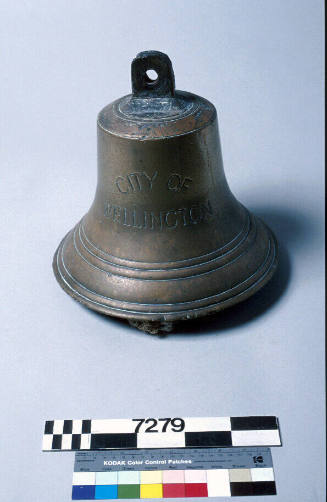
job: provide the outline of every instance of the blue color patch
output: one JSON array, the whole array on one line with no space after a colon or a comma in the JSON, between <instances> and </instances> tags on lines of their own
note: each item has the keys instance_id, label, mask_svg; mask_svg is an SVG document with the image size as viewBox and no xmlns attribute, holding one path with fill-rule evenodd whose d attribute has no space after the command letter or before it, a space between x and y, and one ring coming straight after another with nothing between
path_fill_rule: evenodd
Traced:
<instances>
[{"instance_id":1,"label":"blue color patch","mask_svg":"<svg viewBox=\"0 0 327 502\"><path fill-rule=\"evenodd\" d=\"M85 486L78 485L74 485L72 491L72 500L94 500L95 496L95 486L89 485L83 485Z\"/></svg>"},{"instance_id":2,"label":"blue color patch","mask_svg":"<svg viewBox=\"0 0 327 502\"><path fill-rule=\"evenodd\" d=\"M117 485L97 485L95 491L95 499L117 499L118 497L118 490Z\"/></svg>"}]
</instances>

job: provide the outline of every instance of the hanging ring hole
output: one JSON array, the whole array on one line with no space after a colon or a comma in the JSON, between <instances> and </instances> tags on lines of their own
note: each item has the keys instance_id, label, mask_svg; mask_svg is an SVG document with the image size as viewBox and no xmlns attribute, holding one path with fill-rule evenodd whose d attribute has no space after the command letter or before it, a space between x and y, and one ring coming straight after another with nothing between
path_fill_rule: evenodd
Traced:
<instances>
[{"instance_id":1,"label":"hanging ring hole","mask_svg":"<svg viewBox=\"0 0 327 502\"><path fill-rule=\"evenodd\" d=\"M154 85L158 80L158 74L155 70L151 69L150 69L146 71L145 76L146 83L149 85Z\"/></svg>"}]
</instances>

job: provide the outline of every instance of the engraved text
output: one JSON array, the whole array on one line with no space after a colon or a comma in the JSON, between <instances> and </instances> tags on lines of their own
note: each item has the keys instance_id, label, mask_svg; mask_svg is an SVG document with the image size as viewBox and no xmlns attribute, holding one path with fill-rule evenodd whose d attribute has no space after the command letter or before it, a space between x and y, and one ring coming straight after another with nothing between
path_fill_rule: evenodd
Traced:
<instances>
[{"instance_id":1,"label":"engraved text","mask_svg":"<svg viewBox=\"0 0 327 502\"><path fill-rule=\"evenodd\" d=\"M123 226L134 228L141 230L171 230L179 227L196 225L208 219L213 216L213 210L210 201L193 203L190 207L184 207L176 209L172 209L161 211L152 211L151 209L141 210L136 207L129 207L129 208L111 204L109 202L105 204L104 216L111 221Z\"/></svg>"}]
</instances>

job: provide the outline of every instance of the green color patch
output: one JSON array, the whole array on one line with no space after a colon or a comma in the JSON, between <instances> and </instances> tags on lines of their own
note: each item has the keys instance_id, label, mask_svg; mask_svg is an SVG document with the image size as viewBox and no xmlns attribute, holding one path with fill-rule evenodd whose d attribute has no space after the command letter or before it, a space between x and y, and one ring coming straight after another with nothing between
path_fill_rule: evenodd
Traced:
<instances>
[{"instance_id":1,"label":"green color patch","mask_svg":"<svg viewBox=\"0 0 327 502\"><path fill-rule=\"evenodd\" d=\"M140 498L140 485L138 484L121 484L123 485L118 485L118 499L125 499L132 498L130 499L136 498Z\"/></svg>"}]
</instances>

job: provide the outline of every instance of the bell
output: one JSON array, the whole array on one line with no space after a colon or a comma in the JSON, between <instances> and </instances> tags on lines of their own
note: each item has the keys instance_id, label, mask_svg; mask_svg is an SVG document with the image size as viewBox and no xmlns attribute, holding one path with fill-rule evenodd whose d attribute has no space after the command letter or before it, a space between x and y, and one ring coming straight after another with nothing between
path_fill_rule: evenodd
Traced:
<instances>
[{"instance_id":1,"label":"bell","mask_svg":"<svg viewBox=\"0 0 327 502\"><path fill-rule=\"evenodd\" d=\"M171 62L167 55L157 51L146 51L137 55L132 64L132 94L123 97L106 106L98 115L98 183L94 201L89 211L64 238L55 253L53 267L58 282L67 293L86 306L101 313L127 319L132 325L151 333L170 331L176 321L192 319L222 310L248 298L268 282L277 267L277 243L270 229L238 202L229 189L224 172L219 138L216 109L208 100L190 93L175 90L174 75ZM157 73L155 78L151 78L149 69Z\"/></svg>"}]
</instances>

